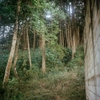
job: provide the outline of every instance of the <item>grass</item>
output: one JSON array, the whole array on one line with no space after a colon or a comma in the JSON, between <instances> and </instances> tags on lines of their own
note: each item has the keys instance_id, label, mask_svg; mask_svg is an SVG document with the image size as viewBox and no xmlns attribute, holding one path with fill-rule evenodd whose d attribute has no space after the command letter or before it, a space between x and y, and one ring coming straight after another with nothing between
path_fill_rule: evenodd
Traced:
<instances>
[{"instance_id":1,"label":"grass","mask_svg":"<svg viewBox=\"0 0 100 100\"><path fill-rule=\"evenodd\" d=\"M28 69L29 66L25 63L25 65L23 65L23 60L21 59L20 58L17 65L18 71L18 73L21 80L22 81L18 82L11 71L11 74L10 79L8 83L8 87L6 89L2 89L0 86L0 100L85 100L85 89L84 70L84 57L83 48L82 46L78 48L75 55L75 58L71 60L67 59L69 58L68 54L65 58L64 56L63 63L65 60L65 62L68 61L67 63L63 64L63 65L65 66L61 66L62 64L56 64L56 65L54 68L52 63L48 64L50 65L49 67L47 67L47 73L45 74L42 73L39 67L41 65L37 66L36 65L36 64L40 64L39 63L38 61L32 64L36 66L31 70ZM1 57L2 59L0 60L3 66L0 67L0 73L1 71L0 80L0 84L2 87L2 82L5 68L8 57L8 52L5 51L4 53L0 52ZM23 56L24 54L28 54L24 52L21 58L22 58L27 61L27 59L24 59ZM26 68L26 70L23 70L23 68ZM39 54L36 54L36 58L38 55ZM58 60L61 62L62 63L62 61ZM56 66L59 65L59 67Z\"/></svg>"},{"instance_id":2,"label":"grass","mask_svg":"<svg viewBox=\"0 0 100 100\"><path fill-rule=\"evenodd\" d=\"M84 75L82 72L81 75L78 75L80 70L82 71L82 68L79 69L75 69L68 72L67 70L59 71L55 73L57 74L50 72L52 73L47 73L47 74L40 78L34 78L30 80L25 84L21 87L21 92L22 92L24 96L24 100L85 100L85 92L84 79Z\"/></svg>"}]
</instances>

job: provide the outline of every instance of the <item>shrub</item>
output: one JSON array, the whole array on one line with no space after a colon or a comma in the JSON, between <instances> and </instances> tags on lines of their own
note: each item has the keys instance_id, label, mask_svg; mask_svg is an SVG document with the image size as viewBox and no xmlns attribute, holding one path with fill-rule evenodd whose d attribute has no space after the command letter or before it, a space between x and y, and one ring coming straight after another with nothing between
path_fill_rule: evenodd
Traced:
<instances>
[{"instance_id":1,"label":"shrub","mask_svg":"<svg viewBox=\"0 0 100 100\"><path fill-rule=\"evenodd\" d=\"M68 61L67 66L68 70L70 70L74 68L79 67L77 68L84 66L84 51L83 46L81 46L77 48L74 58L69 62Z\"/></svg>"},{"instance_id":2,"label":"shrub","mask_svg":"<svg viewBox=\"0 0 100 100\"><path fill-rule=\"evenodd\" d=\"M0 50L0 86L3 86L1 85L2 83L5 71L5 69L7 62L9 54L9 51L5 50Z\"/></svg>"},{"instance_id":3,"label":"shrub","mask_svg":"<svg viewBox=\"0 0 100 100\"><path fill-rule=\"evenodd\" d=\"M68 48L65 48L64 52L65 56L63 58L63 60L62 60L65 65L71 60L72 56L72 50Z\"/></svg>"}]
</instances>

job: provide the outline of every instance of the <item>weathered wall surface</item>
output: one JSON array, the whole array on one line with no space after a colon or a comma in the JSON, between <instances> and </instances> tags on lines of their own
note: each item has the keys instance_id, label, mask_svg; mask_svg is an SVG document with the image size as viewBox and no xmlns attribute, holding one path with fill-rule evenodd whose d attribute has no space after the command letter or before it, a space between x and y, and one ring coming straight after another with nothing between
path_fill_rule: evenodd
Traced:
<instances>
[{"instance_id":1,"label":"weathered wall surface","mask_svg":"<svg viewBox=\"0 0 100 100\"><path fill-rule=\"evenodd\" d=\"M85 77L86 85L86 92L87 100L100 100L100 0L86 0L86 16L85 21L84 36L84 44L85 60L85 75L86 79Z\"/></svg>"}]
</instances>

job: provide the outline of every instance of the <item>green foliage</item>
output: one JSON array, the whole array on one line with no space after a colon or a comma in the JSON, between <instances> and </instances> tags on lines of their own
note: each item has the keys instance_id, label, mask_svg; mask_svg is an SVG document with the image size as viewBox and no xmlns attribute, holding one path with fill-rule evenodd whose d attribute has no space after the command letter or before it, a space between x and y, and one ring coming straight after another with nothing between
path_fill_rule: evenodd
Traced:
<instances>
[{"instance_id":1,"label":"green foliage","mask_svg":"<svg viewBox=\"0 0 100 100\"><path fill-rule=\"evenodd\" d=\"M5 92L3 96L3 100L22 100L20 99L24 96L23 95L20 90L22 85L21 81L20 84L16 78L13 78L9 80L8 83L7 88L6 86Z\"/></svg>"},{"instance_id":2,"label":"green foliage","mask_svg":"<svg viewBox=\"0 0 100 100\"><path fill-rule=\"evenodd\" d=\"M75 68L75 69L69 72L66 70L62 68L62 71L58 71L54 68L50 68L55 72L50 71L52 72L46 73L44 76L42 73L38 73L38 74L37 76L35 72L34 75L35 73L34 78L34 79L29 80L26 85L25 83L24 86L22 87L24 87L22 91L24 92L24 100L49 100L47 99L52 100L50 99L57 100L59 98L61 100L85 100L85 89L84 76L84 72L83 68L78 68L80 69Z\"/></svg>"},{"instance_id":3,"label":"green foliage","mask_svg":"<svg viewBox=\"0 0 100 100\"><path fill-rule=\"evenodd\" d=\"M5 89L1 87L0 88L0 100L4 100L5 97L4 97L6 89Z\"/></svg>"},{"instance_id":4,"label":"green foliage","mask_svg":"<svg viewBox=\"0 0 100 100\"><path fill-rule=\"evenodd\" d=\"M67 67L69 70L74 68L77 67L75 68L79 67L77 68L84 66L84 50L83 46L79 46L81 47L78 47L76 51L75 56L69 63L68 61Z\"/></svg>"},{"instance_id":5,"label":"green foliage","mask_svg":"<svg viewBox=\"0 0 100 100\"><path fill-rule=\"evenodd\" d=\"M9 54L9 51L5 50L0 50L0 84L2 84L3 79L5 71L5 69L7 62Z\"/></svg>"},{"instance_id":6,"label":"green foliage","mask_svg":"<svg viewBox=\"0 0 100 100\"><path fill-rule=\"evenodd\" d=\"M66 49L60 45L57 44L57 35L59 32L59 20L64 20L66 16L62 10L60 10L60 7L56 7L55 2L53 5L52 2L48 2L45 0L29 0L31 1L25 0L21 0L21 10L19 15L19 19L22 23L26 24L25 22L29 21L29 26L31 29L36 31L38 35L44 34L47 45L46 46L46 59L47 73L43 74L40 69L41 69L42 57L40 48L36 49L35 51L31 50L32 62L32 68L30 69L28 58L28 53L27 49L26 51L19 50L17 66L18 74L20 78L20 82L15 78L13 76L12 70L11 73L10 79L8 83L8 87L5 89L0 88L0 98L2 95L2 100L85 100L84 81L84 72L83 63L84 59L83 52L83 47L78 48L76 53L75 54L75 58L71 60L71 50L67 48ZM0 3L0 20L2 20L2 22L10 23L14 23L16 7L17 7L17 0L9 0L6 2ZM3 66L0 66L0 84L2 87L2 82L4 74L5 67L7 63L8 57L8 51L4 50L6 51L0 51L0 64ZM52 18L51 20L47 20L44 16L47 11L50 11ZM72 70L68 72L67 68L68 69ZM63 66L67 65L66 66L66 67Z\"/></svg>"},{"instance_id":7,"label":"green foliage","mask_svg":"<svg viewBox=\"0 0 100 100\"><path fill-rule=\"evenodd\" d=\"M66 48L64 54L66 55L62 58L64 59L62 60L65 65L69 62L70 62L70 61L72 57L72 50L68 48Z\"/></svg>"},{"instance_id":8,"label":"green foliage","mask_svg":"<svg viewBox=\"0 0 100 100\"><path fill-rule=\"evenodd\" d=\"M62 66L63 65L62 60L64 56L64 48L62 46L58 45L56 45L56 47L52 45L52 47L50 47L46 48L46 63L47 69L49 67L50 68L58 66ZM29 68L28 53L27 49L26 51L21 51L20 49L19 53L19 57L17 65L19 67L17 67L20 71L20 69L23 70L28 70ZM40 48L36 49L33 53L33 50L31 50L31 55L32 59L31 57L32 61L33 67L36 67L40 69L42 65L40 64L42 64L42 60L41 49Z\"/></svg>"},{"instance_id":9,"label":"green foliage","mask_svg":"<svg viewBox=\"0 0 100 100\"><path fill-rule=\"evenodd\" d=\"M47 67L51 67L49 68L59 66L57 67L62 66L63 66L62 60L64 56L64 48L60 45L55 45L57 46L51 45L51 47L48 47L46 50L46 63ZM50 45L49 44L49 46L50 46Z\"/></svg>"},{"instance_id":10,"label":"green foliage","mask_svg":"<svg viewBox=\"0 0 100 100\"><path fill-rule=\"evenodd\" d=\"M83 46L80 46L75 54L75 58L70 61L70 59L67 65L68 66L68 64L73 64L69 66L69 67L71 70L69 72L67 67L63 67L62 59L65 59L64 56L64 54L66 54L66 59L69 59L67 57L68 56L71 54L71 50L67 48L65 50L64 48L57 45L57 47L53 47L53 49L51 49L51 47L46 48L46 52L47 68L47 73L45 74L44 75L40 69L41 65L41 51L39 48L34 51L34 53L31 49L31 53L33 66L30 70L29 67L28 69L29 65L27 57L28 55L27 51L28 50L24 51L19 50L19 57L17 65L17 68L20 79L20 81L19 81L15 78L14 78L12 74L8 83L8 87L5 89L0 88L0 96L2 96L1 100L59 100L85 100L85 85L84 76L84 72L83 61L80 65L79 60L84 61L83 50ZM9 52L5 51L0 53L4 58L4 52L7 57L8 53ZM6 60L2 58L2 63ZM2 73L4 74L5 73L1 71L1 73ZM77 64L77 67L73 67L76 66ZM1 78L0 81L2 81ZM72 65L72 68L70 68L71 67ZM51 46L53 46L52 44ZM1 53L3 52L3 54ZM1 82L0 84L2 84ZM75 63L72 63L73 62ZM60 63L62 64L59 64Z\"/></svg>"},{"instance_id":11,"label":"green foliage","mask_svg":"<svg viewBox=\"0 0 100 100\"><path fill-rule=\"evenodd\" d=\"M75 54L75 58L82 58L80 59L84 60L84 46L82 45L78 47Z\"/></svg>"},{"instance_id":12,"label":"green foliage","mask_svg":"<svg viewBox=\"0 0 100 100\"><path fill-rule=\"evenodd\" d=\"M13 0L10 0L10 2L7 2L7 0L3 2L0 2L0 12L1 22L3 23L10 24L8 23L13 23L15 18L15 11L16 5L16 1L13 2ZM12 4L13 4L13 5L12 6Z\"/></svg>"}]
</instances>

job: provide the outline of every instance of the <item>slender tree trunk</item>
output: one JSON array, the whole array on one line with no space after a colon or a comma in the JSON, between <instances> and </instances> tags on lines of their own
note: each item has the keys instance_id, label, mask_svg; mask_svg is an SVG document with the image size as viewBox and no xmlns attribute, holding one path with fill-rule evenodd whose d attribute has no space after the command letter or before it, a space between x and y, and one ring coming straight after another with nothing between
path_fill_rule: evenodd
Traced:
<instances>
[{"instance_id":1,"label":"slender tree trunk","mask_svg":"<svg viewBox=\"0 0 100 100\"><path fill-rule=\"evenodd\" d=\"M44 34L42 34L42 72L45 73L46 73L46 62L45 49L45 41Z\"/></svg>"},{"instance_id":2,"label":"slender tree trunk","mask_svg":"<svg viewBox=\"0 0 100 100\"><path fill-rule=\"evenodd\" d=\"M26 31L27 39L28 50L28 54L30 67L31 69L32 65L31 57L30 48L29 38L28 31L28 27L26 27Z\"/></svg>"},{"instance_id":3,"label":"slender tree trunk","mask_svg":"<svg viewBox=\"0 0 100 100\"><path fill-rule=\"evenodd\" d=\"M5 28L5 24L3 27L3 35L2 33L3 37L2 35L2 40L6 39L4 38ZM4 44L2 41L2 46L3 48Z\"/></svg>"},{"instance_id":4,"label":"slender tree trunk","mask_svg":"<svg viewBox=\"0 0 100 100\"><path fill-rule=\"evenodd\" d=\"M74 55L76 51L77 47L79 44L79 39L80 41L79 34L79 26L77 27L76 25L73 33L73 40L72 53L72 58L74 58Z\"/></svg>"},{"instance_id":5,"label":"slender tree trunk","mask_svg":"<svg viewBox=\"0 0 100 100\"><path fill-rule=\"evenodd\" d=\"M25 39L26 39L25 35L26 37L25 30L23 30L24 33L23 34L22 41L23 39L23 43L22 47L23 45L23 50L27 49L26 48L26 44Z\"/></svg>"},{"instance_id":6,"label":"slender tree trunk","mask_svg":"<svg viewBox=\"0 0 100 100\"><path fill-rule=\"evenodd\" d=\"M39 35L39 46L42 50L42 35Z\"/></svg>"},{"instance_id":7,"label":"slender tree trunk","mask_svg":"<svg viewBox=\"0 0 100 100\"><path fill-rule=\"evenodd\" d=\"M22 47L23 45L23 50L27 50L27 44L28 44L26 40L27 39L26 28L25 26L23 30L23 34L22 41L23 39L23 43Z\"/></svg>"},{"instance_id":8,"label":"slender tree trunk","mask_svg":"<svg viewBox=\"0 0 100 100\"><path fill-rule=\"evenodd\" d=\"M80 40L79 31L79 27L78 25L77 34L77 45L78 47Z\"/></svg>"},{"instance_id":9,"label":"slender tree trunk","mask_svg":"<svg viewBox=\"0 0 100 100\"><path fill-rule=\"evenodd\" d=\"M59 44L62 45L62 38L61 40L62 36L62 32L61 23L60 24L60 31L59 40Z\"/></svg>"},{"instance_id":10,"label":"slender tree trunk","mask_svg":"<svg viewBox=\"0 0 100 100\"><path fill-rule=\"evenodd\" d=\"M74 28L78 28L74 25L75 21L75 20L74 16L75 18L74 13L75 13L74 8L74 4L75 6L74 1L72 1L72 23L71 21L72 25L72 30L71 28L72 32L72 60L74 57L74 55L76 51L76 34L77 36L76 29Z\"/></svg>"},{"instance_id":11,"label":"slender tree trunk","mask_svg":"<svg viewBox=\"0 0 100 100\"><path fill-rule=\"evenodd\" d=\"M76 41L75 34L74 32L72 39L73 39L72 42L72 60L74 57L74 55L76 51Z\"/></svg>"},{"instance_id":12,"label":"slender tree trunk","mask_svg":"<svg viewBox=\"0 0 100 100\"><path fill-rule=\"evenodd\" d=\"M64 46L64 42L63 31L63 27L62 29L61 38L63 48Z\"/></svg>"},{"instance_id":13,"label":"slender tree trunk","mask_svg":"<svg viewBox=\"0 0 100 100\"><path fill-rule=\"evenodd\" d=\"M67 20L66 18L65 23L65 47L67 47L67 37L68 31L67 33L68 28L67 27L67 22L66 24Z\"/></svg>"},{"instance_id":14,"label":"slender tree trunk","mask_svg":"<svg viewBox=\"0 0 100 100\"><path fill-rule=\"evenodd\" d=\"M20 41L21 37L23 33L23 27L18 38L16 47L15 51L15 55L14 59L13 68L15 77L19 80L18 73L17 72L16 65L18 57L18 52Z\"/></svg>"},{"instance_id":15,"label":"slender tree trunk","mask_svg":"<svg viewBox=\"0 0 100 100\"><path fill-rule=\"evenodd\" d=\"M67 37L66 35L67 39L67 44L68 48L70 48L70 44L69 37L69 24L68 24L67 28L68 32L67 30Z\"/></svg>"},{"instance_id":16,"label":"slender tree trunk","mask_svg":"<svg viewBox=\"0 0 100 100\"><path fill-rule=\"evenodd\" d=\"M19 5L20 7L19 3L20 5L20 0L18 0L18 4L16 14L16 19L15 23L14 32L13 36L11 49L8 60L5 72L3 83L3 89L5 87L5 83L7 83L10 75L10 71L12 64L13 59L15 51L17 39L18 25L18 16L20 9Z\"/></svg>"},{"instance_id":17,"label":"slender tree trunk","mask_svg":"<svg viewBox=\"0 0 100 100\"><path fill-rule=\"evenodd\" d=\"M13 67L14 74L17 79L19 79L16 67L16 65L18 57L18 51L19 43L17 43L15 53L14 62L12 67Z\"/></svg>"},{"instance_id":18,"label":"slender tree trunk","mask_svg":"<svg viewBox=\"0 0 100 100\"><path fill-rule=\"evenodd\" d=\"M33 50L35 50L36 38L36 33L34 29L34 33L33 42Z\"/></svg>"},{"instance_id":19,"label":"slender tree trunk","mask_svg":"<svg viewBox=\"0 0 100 100\"><path fill-rule=\"evenodd\" d=\"M69 35L70 47L72 50L72 27L70 22L69 29Z\"/></svg>"}]
</instances>

